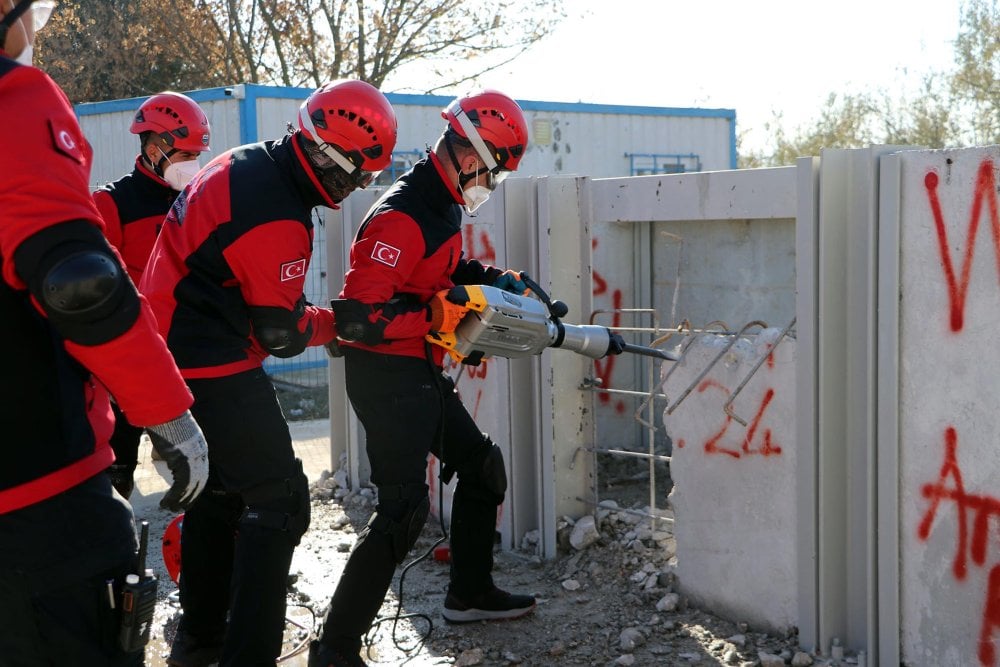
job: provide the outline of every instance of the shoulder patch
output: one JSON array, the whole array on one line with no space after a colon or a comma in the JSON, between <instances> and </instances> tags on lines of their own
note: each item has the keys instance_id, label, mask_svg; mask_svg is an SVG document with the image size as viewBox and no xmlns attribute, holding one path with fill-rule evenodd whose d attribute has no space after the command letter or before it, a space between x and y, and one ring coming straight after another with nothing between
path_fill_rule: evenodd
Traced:
<instances>
[{"instance_id":1,"label":"shoulder patch","mask_svg":"<svg viewBox=\"0 0 1000 667\"><path fill-rule=\"evenodd\" d=\"M56 151L75 161L80 164L84 163L86 159L84 146L80 144L84 140L75 133L71 125L59 118L49 118L49 126L52 137L53 147Z\"/></svg>"},{"instance_id":2,"label":"shoulder patch","mask_svg":"<svg viewBox=\"0 0 1000 667\"><path fill-rule=\"evenodd\" d=\"M371 254L371 258L376 261L391 267L396 267L401 254L401 250L378 240L375 245Z\"/></svg>"},{"instance_id":3,"label":"shoulder patch","mask_svg":"<svg viewBox=\"0 0 1000 667\"><path fill-rule=\"evenodd\" d=\"M282 282L295 279L304 276L306 269L306 260L305 258L282 264L280 270L280 279Z\"/></svg>"}]
</instances>

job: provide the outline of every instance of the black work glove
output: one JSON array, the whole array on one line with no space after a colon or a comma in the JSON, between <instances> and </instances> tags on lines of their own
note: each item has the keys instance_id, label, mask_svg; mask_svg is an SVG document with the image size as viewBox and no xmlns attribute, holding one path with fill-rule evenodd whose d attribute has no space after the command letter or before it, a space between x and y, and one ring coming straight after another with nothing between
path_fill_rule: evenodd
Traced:
<instances>
[{"instance_id":1,"label":"black work glove","mask_svg":"<svg viewBox=\"0 0 1000 667\"><path fill-rule=\"evenodd\" d=\"M135 466L124 464L112 464L107 470L112 484L115 489L124 499L128 500L134 488L134 480L133 475Z\"/></svg>"},{"instance_id":2,"label":"black work glove","mask_svg":"<svg viewBox=\"0 0 1000 667\"><path fill-rule=\"evenodd\" d=\"M148 427L153 445L167 464L173 476L173 483L159 503L161 508L176 511L186 510L204 488L208 477L208 449L203 433L189 411L185 411L182 415L163 424Z\"/></svg>"},{"instance_id":3,"label":"black work glove","mask_svg":"<svg viewBox=\"0 0 1000 667\"><path fill-rule=\"evenodd\" d=\"M609 345L605 356L612 355L618 355L625 351L626 342L621 335L609 331Z\"/></svg>"},{"instance_id":4,"label":"black work glove","mask_svg":"<svg viewBox=\"0 0 1000 667\"><path fill-rule=\"evenodd\" d=\"M340 346L337 338L334 339L324 345L328 357L333 358L339 358L345 356Z\"/></svg>"}]
</instances>

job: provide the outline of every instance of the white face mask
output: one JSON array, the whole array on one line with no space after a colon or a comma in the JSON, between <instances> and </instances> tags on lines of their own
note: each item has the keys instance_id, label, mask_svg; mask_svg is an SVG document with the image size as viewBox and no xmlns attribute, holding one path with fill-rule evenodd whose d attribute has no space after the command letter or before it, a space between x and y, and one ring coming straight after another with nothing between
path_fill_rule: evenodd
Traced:
<instances>
[{"instance_id":1,"label":"white face mask","mask_svg":"<svg viewBox=\"0 0 1000 667\"><path fill-rule=\"evenodd\" d=\"M29 43L23 49L19 55L14 60L22 65L29 66L33 66L33 45Z\"/></svg>"},{"instance_id":2,"label":"white face mask","mask_svg":"<svg viewBox=\"0 0 1000 667\"><path fill-rule=\"evenodd\" d=\"M168 157L169 165L165 168L163 178L174 190L181 191L190 182L200 169L200 163L196 160L190 160L182 162L170 162Z\"/></svg>"},{"instance_id":3,"label":"white face mask","mask_svg":"<svg viewBox=\"0 0 1000 667\"><path fill-rule=\"evenodd\" d=\"M488 200L491 194L491 190L484 186L478 184L462 191L465 209L468 214L472 214Z\"/></svg>"}]
</instances>

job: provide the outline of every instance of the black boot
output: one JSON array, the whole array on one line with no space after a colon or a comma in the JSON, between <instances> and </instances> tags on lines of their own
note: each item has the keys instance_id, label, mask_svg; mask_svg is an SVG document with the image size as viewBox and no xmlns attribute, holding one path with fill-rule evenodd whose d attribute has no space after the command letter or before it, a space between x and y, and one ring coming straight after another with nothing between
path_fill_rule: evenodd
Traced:
<instances>
[{"instance_id":1,"label":"black boot","mask_svg":"<svg viewBox=\"0 0 1000 667\"><path fill-rule=\"evenodd\" d=\"M357 652L345 651L341 651L335 648L324 645L317 641L313 641L310 646L309 654L308 667L365 667L366 663L361 658Z\"/></svg>"}]
</instances>

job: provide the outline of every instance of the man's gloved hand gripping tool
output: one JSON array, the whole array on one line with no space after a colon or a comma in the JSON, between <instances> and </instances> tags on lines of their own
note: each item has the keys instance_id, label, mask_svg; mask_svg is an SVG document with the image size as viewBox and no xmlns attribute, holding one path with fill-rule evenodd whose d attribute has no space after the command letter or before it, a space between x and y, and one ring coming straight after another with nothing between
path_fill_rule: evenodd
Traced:
<instances>
[{"instance_id":1,"label":"man's gloved hand gripping tool","mask_svg":"<svg viewBox=\"0 0 1000 667\"><path fill-rule=\"evenodd\" d=\"M596 359L626 351L676 362L677 356L663 350L628 343L604 326L565 324L559 319L567 314L569 308L561 301L551 301L543 289L526 274L521 273L521 279L539 299L484 285L460 285L437 293L433 298L468 309L453 331L431 331L426 339L447 349L454 359L468 365L478 365L483 358L494 356L517 358L536 355L549 347L569 350ZM448 305L431 303L431 309L446 310Z\"/></svg>"}]
</instances>

